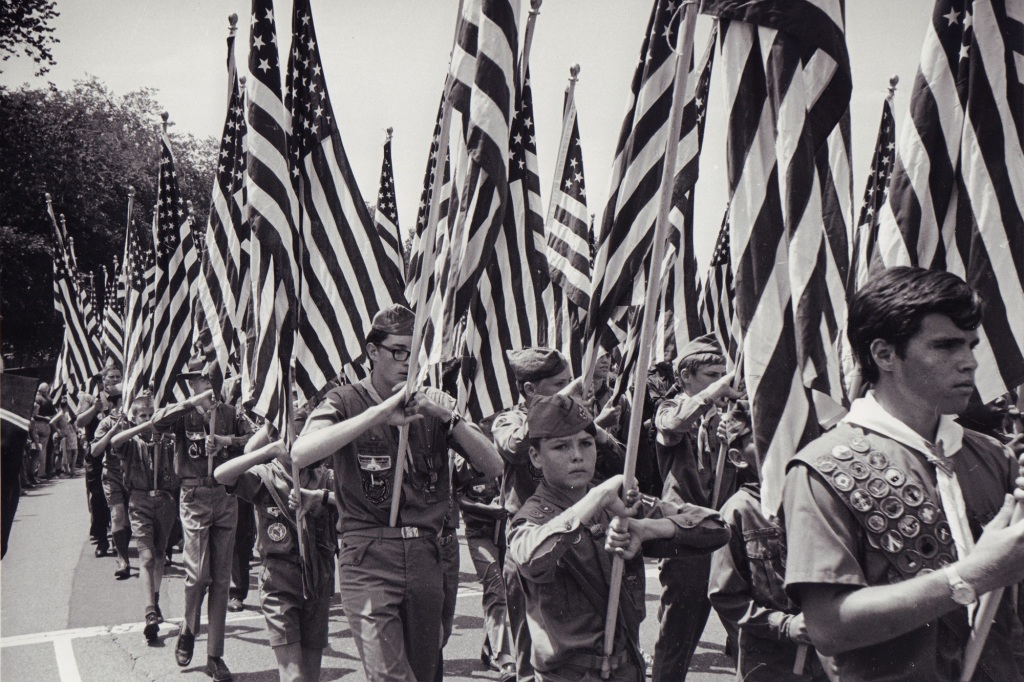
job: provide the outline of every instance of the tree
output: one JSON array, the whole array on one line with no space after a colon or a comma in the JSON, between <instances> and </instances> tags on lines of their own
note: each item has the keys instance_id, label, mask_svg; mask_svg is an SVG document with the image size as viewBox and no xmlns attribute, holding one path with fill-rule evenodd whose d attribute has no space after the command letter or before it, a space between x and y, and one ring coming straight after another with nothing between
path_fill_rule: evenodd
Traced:
<instances>
[{"instance_id":1,"label":"tree","mask_svg":"<svg viewBox=\"0 0 1024 682\"><path fill-rule=\"evenodd\" d=\"M0 89L0 300L3 320L2 349L8 366L49 363L58 355L62 336L62 322L52 306L51 226L47 216L44 193L52 194L55 214L65 214L69 234L74 237L79 267L84 272L93 272L123 253L129 186L136 187L133 220L147 225L151 222L158 176L160 107L149 88L116 97L97 78L90 78L63 92L52 85L47 89ZM216 140L177 134L169 132L183 197L193 202L199 222L204 223L210 200L216 157Z\"/></svg>"},{"instance_id":2,"label":"tree","mask_svg":"<svg viewBox=\"0 0 1024 682\"><path fill-rule=\"evenodd\" d=\"M0 5L0 51L4 62L20 52L32 58L40 67L35 76L42 76L56 63L50 50L51 45L61 41L53 35L54 29L49 23L60 15L56 8L56 0L4 0Z\"/></svg>"}]
</instances>

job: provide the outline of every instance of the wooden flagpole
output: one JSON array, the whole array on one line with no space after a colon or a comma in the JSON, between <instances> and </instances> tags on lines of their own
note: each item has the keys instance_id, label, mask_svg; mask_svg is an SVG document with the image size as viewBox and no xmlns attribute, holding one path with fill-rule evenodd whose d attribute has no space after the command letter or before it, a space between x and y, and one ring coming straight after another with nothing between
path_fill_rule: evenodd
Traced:
<instances>
[{"instance_id":1,"label":"wooden flagpole","mask_svg":"<svg viewBox=\"0 0 1024 682\"><path fill-rule=\"evenodd\" d=\"M421 236L423 247L414 323L414 328L406 387L406 401L414 394L420 367L420 350L427 316L425 312L427 301L429 275L434 272L435 258L435 239L440 207L440 190L443 183L444 166L448 157L448 143L452 109L450 95L451 76L449 66L449 77L446 82L438 146L437 161L434 172L427 223ZM395 465L395 476L388 524L393 528L397 524L409 439L409 425L401 426ZM453 52L462 18L463 0L459 0L456 27L452 45Z\"/></svg>"},{"instance_id":2,"label":"wooden flagpole","mask_svg":"<svg viewBox=\"0 0 1024 682\"><path fill-rule=\"evenodd\" d=\"M675 72L674 91L668 124L668 139L663 159L658 216L653 238L651 268L660 268L665 253L670 227L669 219L676 168L676 159L689 71L689 56L692 51L698 7L696 1L683 4L674 50ZM631 415L624 471L623 493L633 487L643 413L637 406L642 405L647 383L646 378L651 352L651 341L656 319L655 312L661 288L653 281L649 281L646 291L644 315L639 342L639 351L634 380ZM613 561L605 629L601 679L607 679L611 676L610 659L613 653L621 585L624 569L624 560L618 555ZM596 351L587 372L591 382Z\"/></svg>"},{"instance_id":3,"label":"wooden flagpole","mask_svg":"<svg viewBox=\"0 0 1024 682\"><path fill-rule=\"evenodd\" d=\"M524 44L519 64L519 75L521 87L525 82L525 69L529 62L529 56L531 51L533 35L535 28L536 19L539 14L541 5L544 0L531 0L531 8L528 13L527 24L525 29Z\"/></svg>"}]
</instances>

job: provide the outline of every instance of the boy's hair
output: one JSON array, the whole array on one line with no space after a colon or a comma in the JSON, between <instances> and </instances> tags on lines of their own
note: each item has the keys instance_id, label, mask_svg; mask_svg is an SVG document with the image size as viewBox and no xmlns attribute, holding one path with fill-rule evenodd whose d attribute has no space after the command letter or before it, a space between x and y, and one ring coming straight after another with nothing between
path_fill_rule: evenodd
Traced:
<instances>
[{"instance_id":1,"label":"boy's hair","mask_svg":"<svg viewBox=\"0 0 1024 682\"><path fill-rule=\"evenodd\" d=\"M531 437L529 440L530 447L535 448L539 453L541 442L547 438L535 438ZM596 438L597 431L595 423L592 423L581 430Z\"/></svg>"},{"instance_id":2,"label":"boy's hair","mask_svg":"<svg viewBox=\"0 0 1024 682\"><path fill-rule=\"evenodd\" d=\"M865 380L874 383L879 379L879 370L871 354L871 345L877 338L894 345L897 357L904 358L909 341L920 331L923 318L931 313L947 316L961 330L974 330L981 324L983 312L983 303L979 295L961 278L948 272L911 267L892 267L873 278L851 298L849 308L847 333L851 347L857 358Z\"/></svg>"},{"instance_id":3,"label":"boy's hair","mask_svg":"<svg viewBox=\"0 0 1024 682\"><path fill-rule=\"evenodd\" d=\"M387 338L388 334L387 332L377 329L371 329L366 336L364 346L371 344L378 345Z\"/></svg>"},{"instance_id":4,"label":"boy's hair","mask_svg":"<svg viewBox=\"0 0 1024 682\"><path fill-rule=\"evenodd\" d=\"M715 365L725 365L725 360L723 355L715 353L698 353L686 357L680 360L677 369L677 373L681 376L683 369L687 370L690 375L694 374L704 367Z\"/></svg>"},{"instance_id":5,"label":"boy's hair","mask_svg":"<svg viewBox=\"0 0 1024 682\"><path fill-rule=\"evenodd\" d=\"M130 407L130 412L134 413L137 408L141 409L143 407L152 407L154 403L152 395L145 393L135 397L132 401Z\"/></svg>"}]
</instances>

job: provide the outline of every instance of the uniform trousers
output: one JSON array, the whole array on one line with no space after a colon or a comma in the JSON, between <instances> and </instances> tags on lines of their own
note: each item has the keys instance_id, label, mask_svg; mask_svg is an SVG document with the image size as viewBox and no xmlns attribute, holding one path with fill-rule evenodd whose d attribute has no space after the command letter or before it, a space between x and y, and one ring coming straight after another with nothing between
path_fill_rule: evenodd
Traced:
<instances>
[{"instance_id":1,"label":"uniform trousers","mask_svg":"<svg viewBox=\"0 0 1024 682\"><path fill-rule=\"evenodd\" d=\"M100 472L86 473L85 480L88 504L91 518L90 529L90 536L97 540L97 547L106 551L109 547L109 542L107 536L111 520L110 510L105 495Z\"/></svg>"},{"instance_id":2,"label":"uniform trousers","mask_svg":"<svg viewBox=\"0 0 1024 682\"><path fill-rule=\"evenodd\" d=\"M517 682L532 682L536 679L531 660L532 642L526 616L526 599L517 568L507 552L504 561L503 573L506 595L506 611L515 650L515 660L517 675Z\"/></svg>"},{"instance_id":3,"label":"uniform trousers","mask_svg":"<svg viewBox=\"0 0 1024 682\"><path fill-rule=\"evenodd\" d=\"M238 515L232 559L230 597L244 601L248 595L250 580L250 571L256 534L255 513L253 504L238 498Z\"/></svg>"},{"instance_id":4,"label":"uniform trousers","mask_svg":"<svg viewBox=\"0 0 1024 682\"><path fill-rule=\"evenodd\" d=\"M486 526L479 530L467 528L466 535L467 542L477 575L483 587L482 603L486 638L485 647L494 662L498 664L511 660L511 639L507 629L506 594L499 556L500 552L493 539L493 528Z\"/></svg>"},{"instance_id":5,"label":"uniform trousers","mask_svg":"<svg viewBox=\"0 0 1024 682\"><path fill-rule=\"evenodd\" d=\"M711 605L707 595L712 555L707 555L662 560L659 570L662 592L659 610L660 630L654 653L653 682L681 682L685 680L690 663L711 611Z\"/></svg>"},{"instance_id":6,"label":"uniform trousers","mask_svg":"<svg viewBox=\"0 0 1024 682\"><path fill-rule=\"evenodd\" d=\"M438 538L432 534L409 538L386 538L369 530L343 533L339 560L342 603L368 682L431 682L435 677L442 641L443 575Z\"/></svg>"},{"instance_id":7,"label":"uniform trousers","mask_svg":"<svg viewBox=\"0 0 1024 682\"><path fill-rule=\"evenodd\" d=\"M185 586L185 608L184 623L192 634L199 632L202 603L208 592L208 629L207 656L220 658L223 654L224 635L234 538L237 519L237 502L234 496L227 494L223 486L182 486L180 502L180 514L184 538L183 561L186 573Z\"/></svg>"}]
</instances>

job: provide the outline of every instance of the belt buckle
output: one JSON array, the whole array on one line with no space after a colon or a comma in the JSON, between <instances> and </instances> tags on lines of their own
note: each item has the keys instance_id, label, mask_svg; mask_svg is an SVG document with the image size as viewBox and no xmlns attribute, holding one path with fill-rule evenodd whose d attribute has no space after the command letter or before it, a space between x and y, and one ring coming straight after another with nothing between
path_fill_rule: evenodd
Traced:
<instances>
[{"instance_id":1,"label":"belt buckle","mask_svg":"<svg viewBox=\"0 0 1024 682\"><path fill-rule=\"evenodd\" d=\"M402 526L401 531L402 537L405 539L418 538L420 535L420 529L417 527L408 527Z\"/></svg>"}]
</instances>

